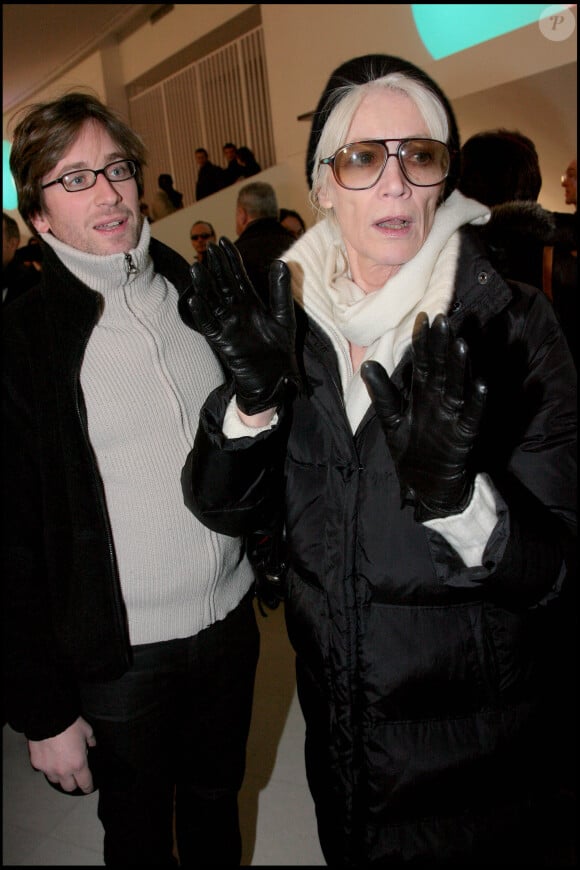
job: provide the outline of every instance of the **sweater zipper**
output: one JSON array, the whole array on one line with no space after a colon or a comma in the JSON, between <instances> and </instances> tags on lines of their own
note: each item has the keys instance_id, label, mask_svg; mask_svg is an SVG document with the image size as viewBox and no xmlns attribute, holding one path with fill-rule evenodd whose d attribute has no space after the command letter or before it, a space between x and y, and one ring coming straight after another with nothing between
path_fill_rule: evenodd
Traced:
<instances>
[{"instance_id":1,"label":"sweater zipper","mask_svg":"<svg viewBox=\"0 0 580 870\"><path fill-rule=\"evenodd\" d=\"M131 254L126 253L124 254L125 260L125 265L126 271L128 276L132 274L136 274L138 270L136 266L133 262Z\"/></svg>"}]
</instances>

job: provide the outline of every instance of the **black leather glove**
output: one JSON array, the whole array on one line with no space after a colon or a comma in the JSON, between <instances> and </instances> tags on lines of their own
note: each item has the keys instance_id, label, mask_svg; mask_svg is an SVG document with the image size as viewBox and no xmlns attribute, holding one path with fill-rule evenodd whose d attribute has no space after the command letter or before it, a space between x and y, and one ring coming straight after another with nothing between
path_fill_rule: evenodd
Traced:
<instances>
[{"instance_id":1,"label":"black leather glove","mask_svg":"<svg viewBox=\"0 0 580 870\"><path fill-rule=\"evenodd\" d=\"M217 246L209 244L207 252L207 266L196 263L191 267L192 287L184 293L180 301L180 310L185 320L205 336L234 380L238 407L245 414L252 415L281 405L292 386L298 386L300 380L295 355L296 322L290 287L290 275L286 264L276 259L270 267L270 306L266 307L255 291L247 275L237 248L223 236Z\"/></svg>"},{"instance_id":2,"label":"black leather glove","mask_svg":"<svg viewBox=\"0 0 580 870\"><path fill-rule=\"evenodd\" d=\"M385 435L388 447L396 467L403 500L415 504L415 519L420 522L461 512L468 505L472 492L474 474L470 467L470 455L481 424L487 388L480 380L473 381L468 373L468 348L462 339L453 340L448 320L444 315L437 315L430 328L428 316L422 312L416 317L412 342L412 382L408 402L404 399L380 364L375 361L364 362L361 367L361 376L368 390Z\"/></svg>"}]
</instances>

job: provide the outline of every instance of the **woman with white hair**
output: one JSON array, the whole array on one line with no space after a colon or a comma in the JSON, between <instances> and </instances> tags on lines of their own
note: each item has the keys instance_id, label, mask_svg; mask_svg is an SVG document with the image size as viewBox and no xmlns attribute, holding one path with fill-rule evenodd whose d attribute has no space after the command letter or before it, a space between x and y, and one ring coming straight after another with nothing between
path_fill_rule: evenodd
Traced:
<instances>
[{"instance_id":1,"label":"woman with white hair","mask_svg":"<svg viewBox=\"0 0 580 870\"><path fill-rule=\"evenodd\" d=\"M308 149L307 175L321 219L270 269L270 306L259 303L231 244L225 239L209 249L208 268L192 266L193 285L179 301L183 318L208 338L230 375L229 384L209 395L184 475L187 501L196 515L217 532L247 535L260 572L283 589L288 633L296 654L298 692L306 724L306 770L316 809L320 841L327 863L340 866L538 865L547 859L558 774L550 748L559 728L556 692L550 690L557 664L552 621L563 618L558 601L567 594L575 521L575 370L552 309L541 293L501 278L479 246L476 226L488 219L489 209L457 192L459 137L454 114L442 90L423 72L400 58L373 54L346 62L333 73L316 108ZM283 525L283 553L277 524Z\"/></svg>"}]
</instances>

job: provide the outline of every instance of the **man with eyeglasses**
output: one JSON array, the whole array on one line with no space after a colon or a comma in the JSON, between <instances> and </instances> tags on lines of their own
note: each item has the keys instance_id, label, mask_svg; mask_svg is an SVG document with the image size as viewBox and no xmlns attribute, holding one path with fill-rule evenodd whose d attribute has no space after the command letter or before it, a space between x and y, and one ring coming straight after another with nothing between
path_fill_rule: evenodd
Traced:
<instances>
[{"instance_id":1,"label":"man with eyeglasses","mask_svg":"<svg viewBox=\"0 0 580 870\"><path fill-rule=\"evenodd\" d=\"M153 238L140 210L146 152L140 138L114 113L89 94L73 93L28 109L15 126L11 157L21 216L43 245L43 267L40 286L12 303L3 319L4 667L4 714L9 725L26 736L32 765L63 793L83 795L99 788L98 815L104 827L104 864L176 866L240 865L241 847L237 799L243 776L259 641L253 606L254 575L241 538L211 533L185 506L181 477L207 391L223 384L222 368L204 337L185 326L178 315L178 298L191 280L186 260Z\"/></svg>"},{"instance_id":2,"label":"man with eyeglasses","mask_svg":"<svg viewBox=\"0 0 580 870\"><path fill-rule=\"evenodd\" d=\"M195 262L206 263L206 258L207 247L209 243L216 244L217 242L216 234L212 224L206 221L196 221L192 226L190 232L190 238L195 254Z\"/></svg>"}]
</instances>

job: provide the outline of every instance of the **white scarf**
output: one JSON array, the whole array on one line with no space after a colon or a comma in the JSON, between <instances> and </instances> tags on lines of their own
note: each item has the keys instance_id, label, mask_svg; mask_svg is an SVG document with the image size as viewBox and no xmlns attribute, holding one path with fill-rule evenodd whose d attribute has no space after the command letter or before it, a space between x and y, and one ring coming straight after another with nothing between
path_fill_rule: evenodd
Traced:
<instances>
[{"instance_id":1,"label":"white scarf","mask_svg":"<svg viewBox=\"0 0 580 870\"><path fill-rule=\"evenodd\" d=\"M364 358L378 360L391 375L411 340L413 324L418 313L425 310L431 322L437 313L447 312L454 290L459 244L458 228L467 223L482 224L489 220L490 212L487 207L455 191L437 210L431 231L420 251L377 291L366 295L349 277L349 263L338 227L328 219L323 220L297 241L284 257L291 271L293 295L305 310L328 334L337 352L348 417L354 432L371 402L358 371L353 373L350 357L349 342L367 348Z\"/></svg>"}]
</instances>

